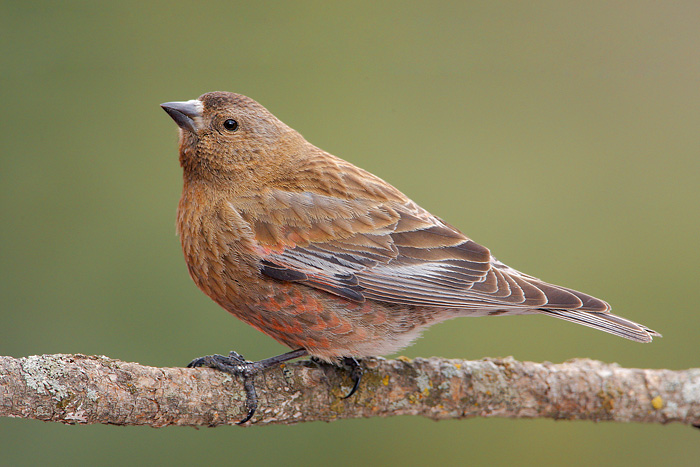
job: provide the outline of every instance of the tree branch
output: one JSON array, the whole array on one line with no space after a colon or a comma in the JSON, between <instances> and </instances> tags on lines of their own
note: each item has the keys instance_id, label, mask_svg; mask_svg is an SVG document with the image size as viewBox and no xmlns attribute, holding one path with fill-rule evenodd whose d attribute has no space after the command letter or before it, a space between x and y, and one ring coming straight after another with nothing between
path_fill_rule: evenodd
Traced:
<instances>
[{"instance_id":1,"label":"tree branch","mask_svg":"<svg viewBox=\"0 0 700 467\"><path fill-rule=\"evenodd\" d=\"M317 420L402 415L419 415L434 419L485 417L579 419L602 421L700 424L700 368L681 371L621 368L617 365L584 359L559 364L520 362L512 358L469 361L439 359L387 360L378 358L362 360L365 372L360 389L350 399L342 399L352 385L346 370L302 360L270 371L256 377L260 406L252 422L286 424ZM241 382L212 369L157 368L96 356L58 354L22 358L0 357L0 416L28 418L74 424L84 424L213 426L234 423L243 418L245 411L245 394Z\"/></svg>"}]
</instances>

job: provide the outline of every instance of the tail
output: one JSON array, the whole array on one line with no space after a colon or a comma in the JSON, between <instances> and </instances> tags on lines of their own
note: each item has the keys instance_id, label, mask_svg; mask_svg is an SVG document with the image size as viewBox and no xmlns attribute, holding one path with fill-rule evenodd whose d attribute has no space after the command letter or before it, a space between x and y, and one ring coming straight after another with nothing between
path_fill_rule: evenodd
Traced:
<instances>
[{"instance_id":1,"label":"tail","mask_svg":"<svg viewBox=\"0 0 700 467\"><path fill-rule=\"evenodd\" d=\"M534 310L540 313L583 325L638 342L647 343L651 342L654 337L662 337L660 333L652 330L643 325L633 322L608 312L598 312L556 309L542 309Z\"/></svg>"}]
</instances>

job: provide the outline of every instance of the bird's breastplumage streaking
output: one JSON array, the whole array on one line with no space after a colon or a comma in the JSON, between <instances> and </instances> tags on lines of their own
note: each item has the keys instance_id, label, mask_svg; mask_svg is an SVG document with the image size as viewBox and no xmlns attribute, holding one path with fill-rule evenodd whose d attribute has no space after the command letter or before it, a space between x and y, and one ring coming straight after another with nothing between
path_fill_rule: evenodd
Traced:
<instances>
[{"instance_id":1,"label":"bird's breastplumage streaking","mask_svg":"<svg viewBox=\"0 0 700 467\"><path fill-rule=\"evenodd\" d=\"M325 360L389 354L407 346L428 326L457 316L543 314L578 323L639 342L649 342L659 334L646 327L612 314L606 302L575 290L550 284L506 266L456 228L427 212L387 182L310 144L303 137L249 97L225 92L210 92L192 101L167 103L162 106L180 127L180 163L184 172L184 187L176 221L190 275L200 289L226 310L292 349L305 349L307 353Z\"/></svg>"}]
</instances>

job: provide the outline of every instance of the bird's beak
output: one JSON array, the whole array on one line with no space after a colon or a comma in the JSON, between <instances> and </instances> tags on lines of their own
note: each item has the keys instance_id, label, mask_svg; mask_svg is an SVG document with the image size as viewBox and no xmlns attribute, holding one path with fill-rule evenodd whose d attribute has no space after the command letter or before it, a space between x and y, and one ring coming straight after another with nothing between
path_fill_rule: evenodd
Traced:
<instances>
[{"instance_id":1,"label":"bird's beak","mask_svg":"<svg viewBox=\"0 0 700 467\"><path fill-rule=\"evenodd\" d=\"M202 111L202 102L198 100L190 100L188 101L177 101L164 103L160 105L177 124L181 129L197 134L198 125L201 121Z\"/></svg>"}]
</instances>

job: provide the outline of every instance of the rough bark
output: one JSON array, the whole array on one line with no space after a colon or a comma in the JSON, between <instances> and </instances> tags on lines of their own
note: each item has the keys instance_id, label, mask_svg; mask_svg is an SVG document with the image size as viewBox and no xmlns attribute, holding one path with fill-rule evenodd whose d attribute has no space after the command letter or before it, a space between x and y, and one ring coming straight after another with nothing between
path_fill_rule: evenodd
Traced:
<instances>
[{"instance_id":1,"label":"rough bark","mask_svg":"<svg viewBox=\"0 0 700 467\"><path fill-rule=\"evenodd\" d=\"M419 415L437 420L443 419L483 417L578 419L602 421L700 424L700 368L681 371L621 368L617 365L584 359L559 364L520 362L510 358L467 361L434 358L386 360L380 359L363 359L365 373L359 391L349 399L342 399L352 385L346 371L332 366L300 361L272 369L254 378L261 404L251 423L293 424L305 421L401 415ZM74 424L100 424L166 426L210 426L233 424L244 417L245 397L241 381L212 369L157 368L96 356L58 354L20 358L0 357L0 416L28 418Z\"/></svg>"}]
</instances>

